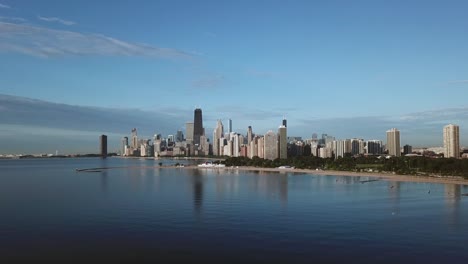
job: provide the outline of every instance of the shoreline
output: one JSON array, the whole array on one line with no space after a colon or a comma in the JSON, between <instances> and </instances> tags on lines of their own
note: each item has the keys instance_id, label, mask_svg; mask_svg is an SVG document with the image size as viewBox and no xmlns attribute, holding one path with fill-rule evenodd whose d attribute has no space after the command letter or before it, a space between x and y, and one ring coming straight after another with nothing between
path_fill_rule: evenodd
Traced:
<instances>
[{"instance_id":1,"label":"shoreline","mask_svg":"<svg viewBox=\"0 0 468 264\"><path fill-rule=\"evenodd\" d=\"M420 176L406 175L377 172L355 172L347 171L325 170L297 169L288 169L270 168L266 168L246 166L233 167L217 168L200 168L196 166L186 166L185 168L209 169L224 170L231 170L254 171L277 172L282 172L303 173L321 176L335 176L358 177L370 177L382 179L388 181L412 182L427 183L454 184L463 185L468 185L468 180L461 177L451 176L442 176L438 177L432 176Z\"/></svg>"},{"instance_id":2,"label":"shoreline","mask_svg":"<svg viewBox=\"0 0 468 264\"><path fill-rule=\"evenodd\" d=\"M213 168L199 167L196 165L188 165L183 167L179 167L171 165L167 165L163 166L123 166L99 168L77 169L78 172L93 172L93 170L127 169L196 169L205 170L228 171L250 171L273 172L279 172L302 173L320 176L334 176L357 177L367 177L378 178L387 181L412 182L423 183L455 184L460 185L468 185L468 180L461 177L449 176L442 176L438 177L432 176L420 176L406 175L377 172L356 172L346 171L326 170L298 169L286 168L288 169L272 168L267 168L247 166L229 167Z\"/></svg>"}]
</instances>

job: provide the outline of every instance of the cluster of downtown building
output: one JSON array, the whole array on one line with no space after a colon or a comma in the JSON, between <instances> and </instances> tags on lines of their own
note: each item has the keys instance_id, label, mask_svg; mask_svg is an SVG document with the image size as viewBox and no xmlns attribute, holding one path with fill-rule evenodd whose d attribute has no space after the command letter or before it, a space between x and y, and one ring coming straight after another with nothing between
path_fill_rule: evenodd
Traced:
<instances>
[{"instance_id":1,"label":"cluster of downtown building","mask_svg":"<svg viewBox=\"0 0 468 264\"><path fill-rule=\"evenodd\" d=\"M130 138L126 137L122 138L121 152L122 156L159 157L184 156L218 156L260 158L274 160L278 158L283 159L293 156L311 155L323 158L336 158L350 155L354 156L361 155L386 155L391 156L414 155L411 145L400 146L400 131L394 127L386 132L387 141L385 145L381 140L366 140L357 138L338 140L331 136L323 133L320 139L315 133L310 139L304 140L300 137L287 137L287 122L285 118L276 131L271 130L263 135L255 134L251 126L247 127L246 135L232 131L232 120L229 119L228 128L226 132L222 121L218 120L210 141L203 126L202 110L198 108L194 110L194 121L186 123L185 135L179 130L175 135L168 135L166 139L160 134L155 134L153 139L138 139L137 128L133 129ZM459 127L455 125L448 125L443 129L444 147L444 156L460 158L459 133Z\"/></svg>"}]
</instances>

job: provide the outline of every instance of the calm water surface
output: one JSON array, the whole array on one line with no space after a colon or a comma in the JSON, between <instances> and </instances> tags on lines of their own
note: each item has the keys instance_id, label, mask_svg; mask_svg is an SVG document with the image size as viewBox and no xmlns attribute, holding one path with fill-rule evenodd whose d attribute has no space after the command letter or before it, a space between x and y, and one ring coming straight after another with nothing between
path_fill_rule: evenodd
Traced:
<instances>
[{"instance_id":1,"label":"calm water surface","mask_svg":"<svg viewBox=\"0 0 468 264\"><path fill-rule=\"evenodd\" d=\"M156 160L110 158L106 160L81 158L83 159L0 160L0 263L28 262L37 263L42 261L66 263L72 262L131 263L209 262L224 263L468 263L468 197L461 195L468 192L468 188L460 185L374 181L368 177L317 176L305 174L250 172L231 170L137 168L158 165ZM127 166L132 167L84 173L76 173L75 168L108 167ZM165 164L187 161L161 160Z\"/></svg>"}]
</instances>

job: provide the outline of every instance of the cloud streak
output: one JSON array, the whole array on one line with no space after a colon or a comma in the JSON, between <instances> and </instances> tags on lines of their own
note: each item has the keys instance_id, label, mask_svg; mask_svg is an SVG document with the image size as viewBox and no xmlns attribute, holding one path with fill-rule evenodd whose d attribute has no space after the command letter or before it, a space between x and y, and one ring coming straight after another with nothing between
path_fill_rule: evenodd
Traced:
<instances>
[{"instance_id":1,"label":"cloud streak","mask_svg":"<svg viewBox=\"0 0 468 264\"><path fill-rule=\"evenodd\" d=\"M74 25L77 23L72 21L62 19L57 17L47 17L37 16L38 19L43 21L50 22L56 22L65 25L69 26Z\"/></svg>"},{"instance_id":2,"label":"cloud streak","mask_svg":"<svg viewBox=\"0 0 468 264\"><path fill-rule=\"evenodd\" d=\"M177 59L186 59L193 58L193 55L176 49L156 47L156 46L128 42L100 34L81 33L72 31L51 29L43 27L14 23L0 22L0 51L19 53L45 58L67 56L90 56L94 55L111 56L146 57Z\"/></svg>"},{"instance_id":3,"label":"cloud streak","mask_svg":"<svg viewBox=\"0 0 468 264\"><path fill-rule=\"evenodd\" d=\"M0 16L0 22L1 20L6 21L21 22L26 22L27 20L23 18L17 17L10 17Z\"/></svg>"},{"instance_id":4,"label":"cloud streak","mask_svg":"<svg viewBox=\"0 0 468 264\"><path fill-rule=\"evenodd\" d=\"M0 3L0 8L6 9L10 9L10 6L3 4Z\"/></svg>"}]
</instances>

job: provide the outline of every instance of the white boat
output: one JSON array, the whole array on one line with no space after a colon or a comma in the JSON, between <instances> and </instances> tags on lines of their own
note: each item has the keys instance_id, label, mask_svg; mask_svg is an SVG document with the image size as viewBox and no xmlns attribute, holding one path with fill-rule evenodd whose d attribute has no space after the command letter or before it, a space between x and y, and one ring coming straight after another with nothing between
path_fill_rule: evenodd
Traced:
<instances>
[{"instance_id":1,"label":"white boat","mask_svg":"<svg viewBox=\"0 0 468 264\"><path fill-rule=\"evenodd\" d=\"M214 164L211 162L205 162L201 164L198 164L198 167L205 168L216 168L225 167L225 165L223 164Z\"/></svg>"},{"instance_id":2,"label":"white boat","mask_svg":"<svg viewBox=\"0 0 468 264\"><path fill-rule=\"evenodd\" d=\"M295 169L295 167L289 166L282 166L278 167L278 169Z\"/></svg>"}]
</instances>

